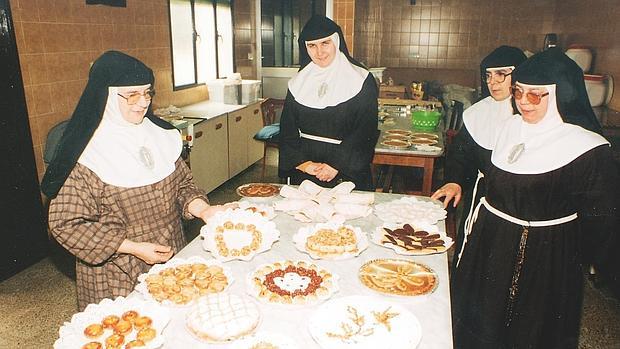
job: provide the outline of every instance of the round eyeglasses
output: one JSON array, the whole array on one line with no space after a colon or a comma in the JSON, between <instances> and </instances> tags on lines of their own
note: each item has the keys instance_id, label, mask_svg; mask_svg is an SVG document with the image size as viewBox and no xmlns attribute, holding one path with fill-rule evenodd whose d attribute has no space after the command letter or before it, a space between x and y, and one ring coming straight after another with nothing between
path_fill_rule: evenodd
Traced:
<instances>
[{"instance_id":1,"label":"round eyeglasses","mask_svg":"<svg viewBox=\"0 0 620 349\"><path fill-rule=\"evenodd\" d=\"M485 77L487 85L493 82L499 83L503 83L506 79L506 77L511 75L512 73L513 72L503 73L505 72L501 72L497 71L499 72L486 72Z\"/></svg>"},{"instance_id":2,"label":"round eyeglasses","mask_svg":"<svg viewBox=\"0 0 620 349\"><path fill-rule=\"evenodd\" d=\"M529 103L534 105L538 105L541 101L543 97L544 97L550 94L547 92L540 94L532 92L531 91L525 92L519 88L515 86L512 86L511 89L512 94L516 102L522 99L524 95Z\"/></svg>"},{"instance_id":3,"label":"round eyeglasses","mask_svg":"<svg viewBox=\"0 0 620 349\"><path fill-rule=\"evenodd\" d=\"M127 96L117 93L117 95L125 99L126 100L128 105L132 105L137 104L140 100L141 96L142 98L143 96L146 101L150 101L155 94L155 90L147 90L142 93L136 92L134 92Z\"/></svg>"}]
</instances>

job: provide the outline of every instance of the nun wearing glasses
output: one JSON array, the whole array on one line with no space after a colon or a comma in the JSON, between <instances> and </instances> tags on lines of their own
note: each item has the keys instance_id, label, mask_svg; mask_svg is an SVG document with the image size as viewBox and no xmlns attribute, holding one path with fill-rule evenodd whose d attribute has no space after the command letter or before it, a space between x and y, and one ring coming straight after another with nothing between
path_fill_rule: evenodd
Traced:
<instances>
[{"instance_id":1,"label":"nun wearing glasses","mask_svg":"<svg viewBox=\"0 0 620 349\"><path fill-rule=\"evenodd\" d=\"M98 58L91 67L88 82L42 181L42 191L51 199L49 211L49 226L51 234L63 247L76 257L76 277L78 306L81 311L90 303L97 303L103 299L127 295L134 289L139 275L149 270L152 264L165 262L186 244L180 218L190 219L196 217L205 220L224 206L210 206L205 192L194 186L189 169L181 158L182 143L179 132L166 122L151 114L154 78L152 70L138 60L121 52L109 51Z\"/></svg>"},{"instance_id":2,"label":"nun wearing glasses","mask_svg":"<svg viewBox=\"0 0 620 349\"><path fill-rule=\"evenodd\" d=\"M496 134L504 123L515 114L513 107L511 91L512 73L517 66L526 60L526 56L519 48L508 46L499 46L481 61L480 66L482 93L482 99L463 112L463 126L448 149L445 173L446 183L430 197L443 201L446 208L451 201L455 208L463 198L465 217L472 209L471 204L476 201L484 190L484 180L478 179L477 172L484 174L489 166L490 154ZM462 244L464 222L461 218L458 229L455 246L457 250Z\"/></svg>"},{"instance_id":3,"label":"nun wearing glasses","mask_svg":"<svg viewBox=\"0 0 620 349\"><path fill-rule=\"evenodd\" d=\"M342 181L352 181L358 190L372 190L371 164L378 135L378 108L377 104L378 90L373 75L350 56L340 27L327 17L315 15L306 23L299 37L300 70L289 82L287 95L280 123L279 174L281 178L289 178L292 184L298 184L303 180L308 179L324 187L332 187Z\"/></svg>"},{"instance_id":4,"label":"nun wearing glasses","mask_svg":"<svg viewBox=\"0 0 620 349\"><path fill-rule=\"evenodd\" d=\"M599 126L588 101L581 69L569 58L556 48L535 55L519 66L511 73L514 84L512 92L519 113L508 120L497 134L491 154L491 165L484 174L485 184L484 196L478 200L465 225L465 240L451 278L455 348L577 348L583 291L583 265L591 262L607 271L614 263L610 248L617 240L618 216L616 210L618 178L609 143L597 133ZM593 260L583 261L588 254Z\"/></svg>"}]
</instances>

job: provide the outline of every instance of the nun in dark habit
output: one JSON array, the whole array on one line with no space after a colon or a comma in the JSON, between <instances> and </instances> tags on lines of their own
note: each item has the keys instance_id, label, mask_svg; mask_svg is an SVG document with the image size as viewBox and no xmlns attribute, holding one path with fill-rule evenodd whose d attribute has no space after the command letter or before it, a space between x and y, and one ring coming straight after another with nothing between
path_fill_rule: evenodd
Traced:
<instances>
[{"instance_id":1,"label":"nun in dark habit","mask_svg":"<svg viewBox=\"0 0 620 349\"><path fill-rule=\"evenodd\" d=\"M533 56L513 71L513 96L519 112L505 123L492 144L490 166L484 174L485 184L484 196L478 201L465 226L465 240L451 277L451 288L455 348L577 348L583 291L583 265L594 264L604 272L614 265L612 247L616 242L619 219L616 210L619 179L609 143L597 133L599 126L588 101L581 69L558 49L549 49Z\"/></svg>"},{"instance_id":2,"label":"nun in dark habit","mask_svg":"<svg viewBox=\"0 0 620 349\"><path fill-rule=\"evenodd\" d=\"M181 157L182 143L179 132L166 122L154 116L150 107L154 91L154 78L152 70L138 60L121 52L109 51L98 58L90 69L89 80L42 181L42 190L51 199L49 211L49 226L52 236L66 249L76 257L76 275L78 306L81 311L90 303L97 303L103 299L127 295L133 290L139 275L149 270L152 264L165 262L186 245L180 218L190 219L196 216L204 220L225 207L209 205L206 193L193 185L191 172Z\"/></svg>"},{"instance_id":3,"label":"nun in dark habit","mask_svg":"<svg viewBox=\"0 0 620 349\"><path fill-rule=\"evenodd\" d=\"M448 149L445 172L446 183L431 196L434 200L443 198L445 208L452 201L455 208L462 198L464 205L463 218L472 210L471 204L476 201L484 190L484 181L480 179L490 165L490 155L495 135L503 124L515 114L511 92L512 79L511 74L516 67L527 59L519 48L508 46L499 46L481 61L480 66L482 93L482 99L464 111L463 118L463 126ZM461 247L463 237L464 219L461 219L456 233L457 237L455 247L457 251ZM482 175L477 177L479 171Z\"/></svg>"},{"instance_id":4,"label":"nun in dark habit","mask_svg":"<svg viewBox=\"0 0 620 349\"><path fill-rule=\"evenodd\" d=\"M370 169L378 134L377 126L378 122L378 92L376 83L371 73L349 55L341 29L336 23L326 17L315 15L305 25L300 35L299 46L301 69L289 82L287 95L280 123L279 174L282 178L290 178L291 184L298 184L303 180L308 179L324 187L332 187L342 181L352 181L358 190L372 190L371 170Z\"/></svg>"}]
</instances>

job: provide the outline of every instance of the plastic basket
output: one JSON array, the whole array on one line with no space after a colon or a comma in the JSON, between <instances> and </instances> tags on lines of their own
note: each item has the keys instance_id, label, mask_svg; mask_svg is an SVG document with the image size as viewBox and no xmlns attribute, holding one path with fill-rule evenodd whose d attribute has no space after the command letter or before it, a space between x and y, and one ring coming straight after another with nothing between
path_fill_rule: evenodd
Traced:
<instances>
[{"instance_id":1,"label":"plastic basket","mask_svg":"<svg viewBox=\"0 0 620 349\"><path fill-rule=\"evenodd\" d=\"M441 113L437 111L416 110L412 112L412 120L413 128L420 130L427 131L433 131L438 125L440 121Z\"/></svg>"}]
</instances>

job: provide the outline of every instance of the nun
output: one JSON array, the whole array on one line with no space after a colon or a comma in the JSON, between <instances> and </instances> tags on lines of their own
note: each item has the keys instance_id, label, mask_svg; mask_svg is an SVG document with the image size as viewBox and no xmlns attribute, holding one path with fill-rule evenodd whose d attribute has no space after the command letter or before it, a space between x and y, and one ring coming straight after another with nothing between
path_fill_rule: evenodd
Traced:
<instances>
[{"instance_id":1,"label":"nun","mask_svg":"<svg viewBox=\"0 0 620 349\"><path fill-rule=\"evenodd\" d=\"M484 196L479 199L465 226L465 241L460 251L456 267L451 275L451 286L455 348L577 348L583 289L583 255L593 256L591 262L605 271L613 264L611 250L617 238L618 216L615 209L618 190L618 173L613 161L609 143L597 133L599 126L588 101L581 69L558 49L549 49L533 56L513 71L512 78L515 83L512 92L519 113L505 122L492 143L489 168L484 174L485 184Z\"/></svg>"},{"instance_id":2,"label":"nun","mask_svg":"<svg viewBox=\"0 0 620 349\"><path fill-rule=\"evenodd\" d=\"M499 46L482 60L480 64L482 99L464 111L463 118L463 126L448 149L445 172L446 183L430 197L437 200L443 198L444 208L452 201L455 208L463 197L464 207L463 216L467 216L472 209L471 204L477 200L483 191L484 184L481 178L489 166L491 149L496 133L504 122L510 118L515 113L511 94L512 72L520 64L526 60L526 56L519 48L508 46ZM462 244L463 236L464 219L458 225L455 247L457 251Z\"/></svg>"},{"instance_id":3,"label":"nun","mask_svg":"<svg viewBox=\"0 0 620 349\"><path fill-rule=\"evenodd\" d=\"M302 181L308 179L324 187L332 187L343 181L352 181L358 190L372 190L371 164L378 135L378 89L374 78L368 70L350 56L340 27L336 23L324 16L315 15L306 23L300 35L299 46L301 69L288 83L288 89L280 125L279 174L281 178L288 178L291 184L298 184Z\"/></svg>"},{"instance_id":4,"label":"nun","mask_svg":"<svg viewBox=\"0 0 620 349\"><path fill-rule=\"evenodd\" d=\"M206 220L224 206L210 206L205 192L194 185L190 171L181 157L182 143L179 132L166 122L151 114L154 78L152 70L138 60L120 52L108 51L98 58L91 67L87 84L42 181L42 190L51 200L49 210L49 228L52 236L66 249L76 257L76 275L78 307L81 311L90 303L97 303L103 299L127 295L134 289L139 275L149 270L152 264L165 262L186 245L180 218L190 219L196 217Z\"/></svg>"}]
</instances>

